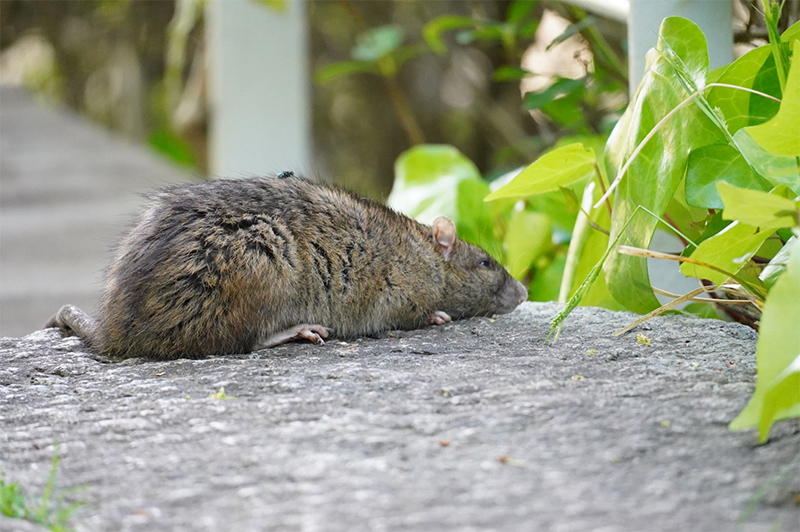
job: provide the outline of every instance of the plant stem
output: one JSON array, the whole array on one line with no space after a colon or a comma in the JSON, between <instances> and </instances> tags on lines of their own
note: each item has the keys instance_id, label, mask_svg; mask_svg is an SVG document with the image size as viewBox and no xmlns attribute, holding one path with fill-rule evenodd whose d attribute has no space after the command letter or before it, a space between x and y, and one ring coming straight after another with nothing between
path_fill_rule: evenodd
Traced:
<instances>
[{"instance_id":1,"label":"plant stem","mask_svg":"<svg viewBox=\"0 0 800 532\"><path fill-rule=\"evenodd\" d=\"M612 207L609 199L606 194L606 189L605 184L603 180L602 174L598 166L596 160L593 164L594 166L598 182L602 192L603 192L603 196L607 196L605 201L609 215L613 214L612 213Z\"/></svg>"},{"instance_id":2,"label":"plant stem","mask_svg":"<svg viewBox=\"0 0 800 532\"><path fill-rule=\"evenodd\" d=\"M762 0L764 7L764 18L769 38L770 46L775 63L777 76L778 76L781 93L783 93L786 83L786 67L784 61L784 56L777 27L783 5L775 0Z\"/></svg>"},{"instance_id":3,"label":"plant stem","mask_svg":"<svg viewBox=\"0 0 800 532\"><path fill-rule=\"evenodd\" d=\"M391 102L398 117L412 144L425 144L425 137L411 108L396 79L396 68L391 57L385 57L380 60L378 65L387 88ZM350 16L361 32L368 28L364 19L352 0L340 0L340 3Z\"/></svg>"},{"instance_id":4,"label":"plant stem","mask_svg":"<svg viewBox=\"0 0 800 532\"><path fill-rule=\"evenodd\" d=\"M421 144L425 143L425 137L408 102L399 85L396 78L392 77L385 77L386 85L396 113L400 120L412 144Z\"/></svg>"},{"instance_id":5,"label":"plant stem","mask_svg":"<svg viewBox=\"0 0 800 532\"><path fill-rule=\"evenodd\" d=\"M612 333L612 336L619 336L629 331L644 322L686 301L694 299L698 295L706 291L705 287L700 287L663 305L647 314L642 316L623 328Z\"/></svg>"},{"instance_id":6,"label":"plant stem","mask_svg":"<svg viewBox=\"0 0 800 532\"><path fill-rule=\"evenodd\" d=\"M663 214L664 220L666 220L672 228L676 230L678 229L677 225L671 217L666 213ZM684 247L687 247L689 244L689 242L685 240L682 236L677 237L680 239Z\"/></svg>"}]
</instances>

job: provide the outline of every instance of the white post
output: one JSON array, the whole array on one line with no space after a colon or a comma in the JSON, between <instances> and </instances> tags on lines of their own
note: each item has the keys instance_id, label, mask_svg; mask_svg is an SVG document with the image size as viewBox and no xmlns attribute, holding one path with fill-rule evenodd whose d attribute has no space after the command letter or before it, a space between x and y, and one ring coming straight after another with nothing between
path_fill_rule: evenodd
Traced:
<instances>
[{"instance_id":1,"label":"white post","mask_svg":"<svg viewBox=\"0 0 800 532\"><path fill-rule=\"evenodd\" d=\"M732 62L733 57L732 5L731 0L631 0L628 22L629 64L629 95L633 97L645 72L645 56L649 49L657 45L659 28L663 19L669 16L680 16L693 21L702 29L708 41L710 69ZM687 278L679 271L677 263L648 259L648 267L651 279L657 280L654 284L676 293L685 293L697 287L696 280ZM676 237L663 231L656 231L650 248L668 251L682 250L682 246ZM663 304L671 299L661 296L656 296Z\"/></svg>"},{"instance_id":2,"label":"white post","mask_svg":"<svg viewBox=\"0 0 800 532\"><path fill-rule=\"evenodd\" d=\"M628 25L629 63L629 95L633 96L644 74L645 64L645 56L648 50L657 44L659 27L664 18L671 16L679 16L692 20L702 29L708 39L710 65L711 69L730 63L733 59L732 0L631 0Z\"/></svg>"},{"instance_id":3,"label":"white post","mask_svg":"<svg viewBox=\"0 0 800 532\"><path fill-rule=\"evenodd\" d=\"M253 0L210 0L207 13L209 64L210 121L209 142L211 175L215 177L243 177L292 170L309 171L311 160L310 114L305 1L287 0L285 11L279 12Z\"/></svg>"}]
</instances>

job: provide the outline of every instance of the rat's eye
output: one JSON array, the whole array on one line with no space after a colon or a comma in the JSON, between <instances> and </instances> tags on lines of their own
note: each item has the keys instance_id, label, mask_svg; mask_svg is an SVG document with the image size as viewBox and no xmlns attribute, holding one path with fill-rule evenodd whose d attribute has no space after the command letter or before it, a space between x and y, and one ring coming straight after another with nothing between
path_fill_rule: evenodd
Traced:
<instances>
[{"instance_id":1,"label":"rat's eye","mask_svg":"<svg viewBox=\"0 0 800 532\"><path fill-rule=\"evenodd\" d=\"M487 268L491 267L491 263L489 259L483 259L481 260L480 260L478 265L481 267L486 268Z\"/></svg>"}]
</instances>

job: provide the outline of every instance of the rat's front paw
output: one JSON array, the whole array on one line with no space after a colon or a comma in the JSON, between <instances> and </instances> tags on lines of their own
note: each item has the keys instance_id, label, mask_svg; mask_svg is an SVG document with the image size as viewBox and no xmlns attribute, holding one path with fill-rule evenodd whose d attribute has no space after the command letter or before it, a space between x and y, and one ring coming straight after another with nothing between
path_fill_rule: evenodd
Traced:
<instances>
[{"instance_id":1,"label":"rat's front paw","mask_svg":"<svg viewBox=\"0 0 800 532\"><path fill-rule=\"evenodd\" d=\"M429 320L430 324L442 325L452 321L452 318L446 313L442 311L435 311L430 315Z\"/></svg>"},{"instance_id":2,"label":"rat's front paw","mask_svg":"<svg viewBox=\"0 0 800 532\"><path fill-rule=\"evenodd\" d=\"M330 331L326 327L316 324L300 324L279 332L266 339L259 347L261 348L272 347L294 340L305 339L318 344L324 344L324 339L328 337Z\"/></svg>"}]
</instances>

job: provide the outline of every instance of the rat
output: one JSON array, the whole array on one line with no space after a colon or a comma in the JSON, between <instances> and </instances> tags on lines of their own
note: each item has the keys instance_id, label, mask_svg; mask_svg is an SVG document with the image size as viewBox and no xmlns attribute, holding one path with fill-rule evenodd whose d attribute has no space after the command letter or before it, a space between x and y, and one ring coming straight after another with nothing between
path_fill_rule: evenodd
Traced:
<instances>
[{"instance_id":1,"label":"rat","mask_svg":"<svg viewBox=\"0 0 800 532\"><path fill-rule=\"evenodd\" d=\"M177 359L244 353L298 339L322 343L330 335L344 339L375 335L391 329L412 329L462 318L508 313L527 299L527 290L484 250L457 238L455 225L448 217L438 217L429 227L378 203L333 186L318 184L284 171L280 176L212 181L168 187L150 196L147 207L121 241L106 273L106 282L96 318L71 305L64 305L45 327L59 327L82 338L93 352L112 358Z\"/></svg>"}]
</instances>

